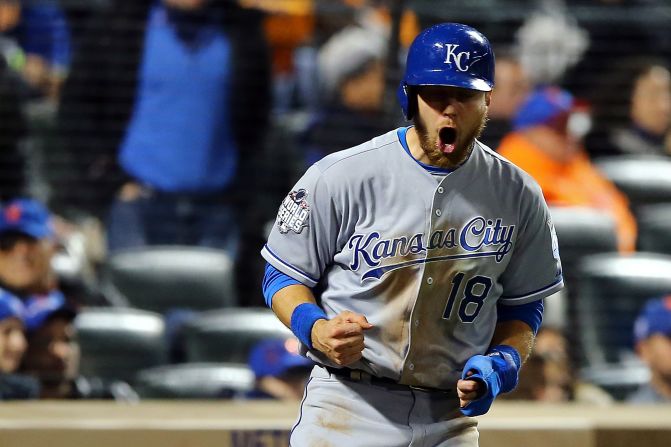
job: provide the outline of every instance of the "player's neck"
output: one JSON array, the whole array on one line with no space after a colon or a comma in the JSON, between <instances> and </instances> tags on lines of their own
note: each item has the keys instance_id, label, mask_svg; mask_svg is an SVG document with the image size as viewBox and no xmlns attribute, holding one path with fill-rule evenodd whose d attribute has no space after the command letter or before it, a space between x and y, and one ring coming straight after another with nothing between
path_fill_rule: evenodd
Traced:
<instances>
[{"instance_id":1,"label":"player's neck","mask_svg":"<svg viewBox=\"0 0 671 447\"><path fill-rule=\"evenodd\" d=\"M422 148L420 140L417 132L414 126L413 126L408 129L406 136L406 142L413 158L421 163L430 164L430 160Z\"/></svg>"}]
</instances>

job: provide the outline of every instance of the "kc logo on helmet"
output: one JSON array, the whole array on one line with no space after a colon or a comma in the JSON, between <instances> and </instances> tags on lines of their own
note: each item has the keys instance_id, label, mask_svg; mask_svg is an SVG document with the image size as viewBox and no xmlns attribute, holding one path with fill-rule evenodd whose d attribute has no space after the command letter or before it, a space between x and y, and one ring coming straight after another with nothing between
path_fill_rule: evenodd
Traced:
<instances>
[{"instance_id":1,"label":"kc logo on helmet","mask_svg":"<svg viewBox=\"0 0 671 447\"><path fill-rule=\"evenodd\" d=\"M461 52L456 52L456 51L460 44L446 44L447 52L445 63L450 65L454 64L459 71L466 72L470 67L469 61L470 59L470 52L463 51ZM465 58L464 62L461 58Z\"/></svg>"}]
</instances>

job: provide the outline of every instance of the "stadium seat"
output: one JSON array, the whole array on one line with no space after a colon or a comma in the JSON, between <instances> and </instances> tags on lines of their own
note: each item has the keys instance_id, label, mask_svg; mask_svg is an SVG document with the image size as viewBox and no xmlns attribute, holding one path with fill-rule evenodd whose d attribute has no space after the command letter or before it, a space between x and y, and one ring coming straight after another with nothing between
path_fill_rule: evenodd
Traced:
<instances>
[{"instance_id":1,"label":"stadium seat","mask_svg":"<svg viewBox=\"0 0 671 447\"><path fill-rule=\"evenodd\" d=\"M597 367L607 364L622 364L634 357L633 346L633 323L644 302L653 297L671 293L671 256L641 252L626 256L614 254L604 254L588 256L581 261L579 287L577 299L579 330L584 366Z\"/></svg>"},{"instance_id":2,"label":"stadium seat","mask_svg":"<svg viewBox=\"0 0 671 447\"><path fill-rule=\"evenodd\" d=\"M135 388L142 399L206 399L231 398L251 390L254 386L254 374L245 364L190 363L185 364L169 365L139 371L135 381Z\"/></svg>"},{"instance_id":3,"label":"stadium seat","mask_svg":"<svg viewBox=\"0 0 671 447\"><path fill-rule=\"evenodd\" d=\"M101 288L110 301L116 304L163 313L176 309L207 310L235 306L238 302L235 294L233 264L230 258L224 251L210 248L183 246L155 246L130 249L112 253L104 266L101 278Z\"/></svg>"},{"instance_id":4,"label":"stadium seat","mask_svg":"<svg viewBox=\"0 0 671 447\"><path fill-rule=\"evenodd\" d=\"M114 308L88 308L81 311L75 319L81 351L81 373L85 376L124 380L128 381L133 379L137 371L166 363L165 329L162 316L156 313L134 309Z\"/></svg>"},{"instance_id":5,"label":"stadium seat","mask_svg":"<svg viewBox=\"0 0 671 447\"><path fill-rule=\"evenodd\" d=\"M596 167L619 188L629 198L630 204L635 214L638 214L639 207L649 204L671 202L671 161L667 157L643 156L612 156L595 160Z\"/></svg>"},{"instance_id":6,"label":"stadium seat","mask_svg":"<svg viewBox=\"0 0 671 447\"><path fill-rule=\"evenodd\" d=\"M623 401L632 393L641 386L650 381L650 372L645 364L637 362L627 362L613 366L613 364L583 369L580 373L581 379L590 383L597 385L608 393L618 401Z\"/></svg>"},{"instance_id":7,"label":"stadium seat","mask_svg":"<svg viewBox=\"0 0 671 447\"><path fill-rule=\"evenodd\" d=\"M577 277L577 266L581 259L588 255L600 253L617 251L616 229L614 220L607 214L595 209L583 207L562 207L554 206L549 209L556 230L565 278L568 284Z\"/></svg>"},{"instance_id":8,"label":"stadium seat","mask_svg":"<svg viewBox=\"0 0 671 447\"><path fill-rule=\"evenodd\" d=\"M187 362L235 362L246 363L251 349L259 340L271 338L284 338L292 336L291 332L281 323L270 309L264 308L232 308L206 312L186 322L182 330L183 342Z\"/></svg>"},{"instance_id":9,"label":"stadium seat","mask_svg":"<svg viewBox=\"0 0 671 447\"><path fill-rule=\"evenodd\" d=\"M553 321L560 324L569 334L573 334L576 326L576 311L575 306L577 290L578 266L581 260L586 256L594 254L617 251L615 222L609 215L594 209L585 207L569 207L551 206L549 210L556 230L562 264L565 288L559 295L546 298L546 322Z\"/></svg>"},{"instance_id":10,"label":"stadium seat","mask_svg":"<svg viewBox=\"0 0 671 447\"><path fill-rule=\"evenodd\" d=\"M638 250L643 251L662 253L671 255L671 204L667 204L649 205L641 208L638 218L638 237L637 244Z\"/></svg>"}]
</instances>

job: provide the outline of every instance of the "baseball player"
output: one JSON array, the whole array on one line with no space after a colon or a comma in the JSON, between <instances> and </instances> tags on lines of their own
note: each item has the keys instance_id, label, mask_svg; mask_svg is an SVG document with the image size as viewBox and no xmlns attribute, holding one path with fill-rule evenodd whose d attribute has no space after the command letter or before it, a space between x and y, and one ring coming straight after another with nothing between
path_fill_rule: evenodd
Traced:
<instances>
[{"instance_id":1,"label":"baseball player","mask_svg":"<svg viewBox=\"0 0 671 447\"><path fill-rule=\"evenodd\" d=\"M528 175L476 140L484 126L494 77L494 56L488 40L474 28L449 22L428 28L413 40L398 95L404 113L415 125L396 129L355 147L332 154L311 166L280 205L276 223L262 252L267 263L263 287L267 303L300 340L304 353L317 362L305 391L298 418L291 435L291 446L478 446L477 415L487 412L495 397L516 387L520 366L529 354L542 317L542 299L564 287L554 229L540 189Z\"/></svg>"}]
</instances>

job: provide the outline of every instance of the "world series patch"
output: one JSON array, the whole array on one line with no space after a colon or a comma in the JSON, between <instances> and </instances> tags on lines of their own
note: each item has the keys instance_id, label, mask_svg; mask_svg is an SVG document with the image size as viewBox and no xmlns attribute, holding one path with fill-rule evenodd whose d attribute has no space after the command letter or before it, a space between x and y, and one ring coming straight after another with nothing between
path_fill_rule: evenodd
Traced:
<instances>
[{"instance_id":1,"label":"world series patch","mask_svg":"<svg viewBox=\"0 0 671 447\"><path fill-rule=\"evenodd\" d=\"M304 188L297 191L292 191L284 200L280 206L277 217L276 222L281 233L285 234L293 230L296 234L300 234L304 228L308 226L309 214L310 208L307 202L308 193Z\"/></svg>"}]
</instances>

